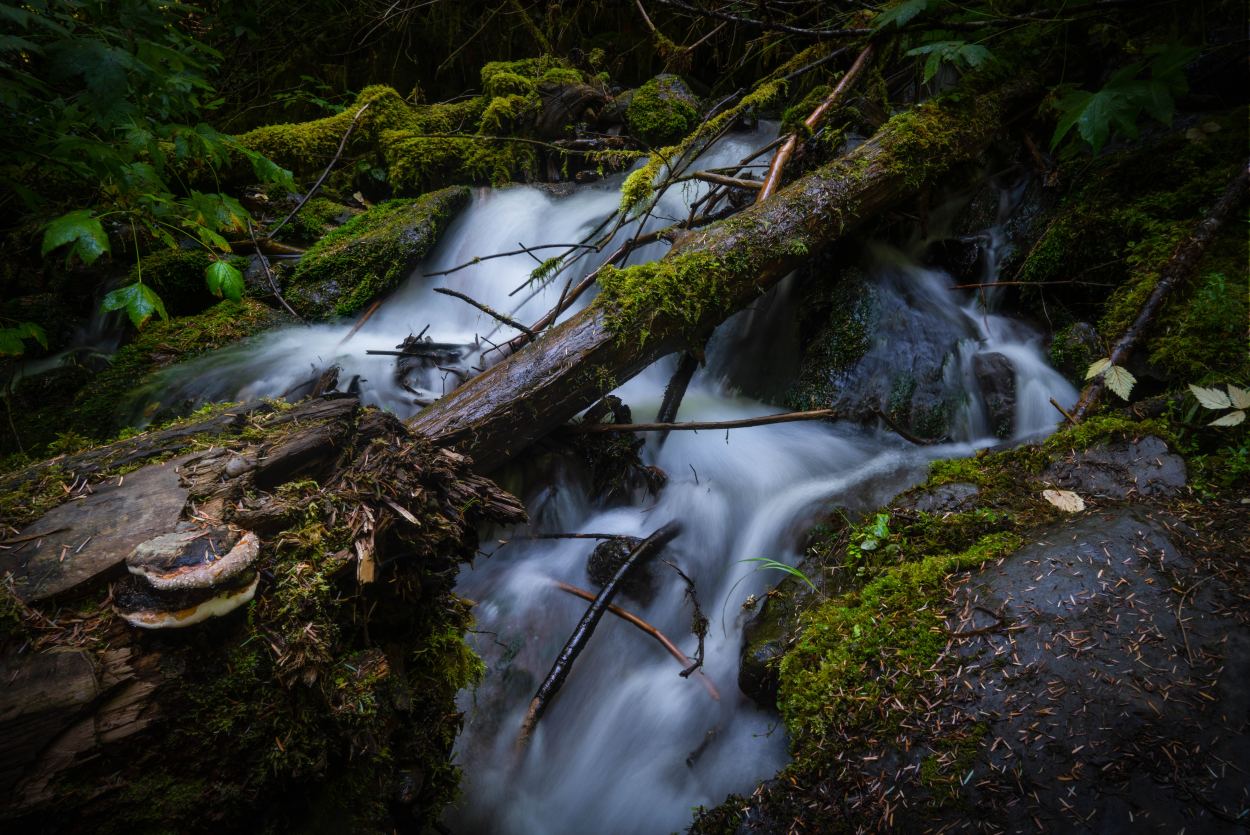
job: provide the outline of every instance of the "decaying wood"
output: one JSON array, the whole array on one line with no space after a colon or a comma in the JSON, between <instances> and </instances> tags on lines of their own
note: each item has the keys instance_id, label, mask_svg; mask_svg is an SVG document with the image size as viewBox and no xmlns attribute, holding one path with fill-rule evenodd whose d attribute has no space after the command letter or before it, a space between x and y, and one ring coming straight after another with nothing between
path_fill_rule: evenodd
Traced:
<instances>
[{"instance_id":1,"label":"decaying wood","mask_svg":"<svg viewBox=\"0 0 1250 835\"><path fill-rule=\"evenodd\" d=\"M671 521L653 533L631 551L588 608L559 654L550 671L533 698L519 732L517 746L522 749L527 745L533 731L550 701L559 691L577 659L622 583L635 568L652 558L681 532L681 524Z\"/></svg>"},{"instance_id":2,"label":"decaying wood","mask_svg":"<svg viewBox=\"0 0 1250 835\"><path fill-rule=\"evenodd\" d=\"M335 705L315 706L316 664L337 664L336 658L312 657L292 648L289 626L266 621L282 609L274 601L283 583L310 571L313 549L285 557L282 543L300 539L314 506L338 508L325 524L350 541L352 550L318 555L345 585L335 593L351 596L355 581L386 580L370 586L367 606L333 627L348 635L379 606L389 606L387 629L406 629L430 616L402 590L450 582L450 567L475 552L475 528L489 519L507 524L525 520L518 502L469 470L468 458L452 450L435 448L384 413L362 410L354 397L330 396L282 408L256 403L197 422L149 433L26 469L5 479L12 489L56 477L74 486L62 502L0 547L0 598L17 614L23 631L0 635L0 824L7 831L91 831L102 816L116 820L123 787L151 777L154 761L172 786L189 769L181 741L211 729L189 726L184 681L189 677L232 676L231 652L244 645L258 647L276 673L253 685L276 688L255 710L305 711L312 722L327 719ZM112 577L126 574L124 562L136 544L189 525L210 527L220 523L257 533L261 540L262 579L252 609L162 636L142 632L112 614ZM245 811L254 778L239 763L259 762L285 740L262 739L210 763L197 759L189 768L215 791L234 792ZM374 645L380 634L364 646L346 645L343 659L359 670L375 655L384 675L387 656ZM390 744L383 738L344 745L342 757L354 746ZM218 769L228 759L237 779ZM324 628L310 613L309 631ZM313 473L319 482L291 483ZM183 830L188 821L169 821L168 826ZM117 476L118 466L140 467ZM67 779L84 791L66 791ZM74 822L64 830L47 822ZM241 690L230 699L253 697ZM276 778L298 783L295 774Z\"/></svg>"},{"instance_id":3,"label":"decaying wood","mask_svg":"<svg viewBox=\"0 0 1250 835\"><path fill-rule=\"evenodd\" d=\"M695 666L694 662L657 628L636 615L614 604L609 604L607 610L654 638L658 642L683 666L683 672ZM596 597L594 593L561 581L553 581L556 587L568 593L593 603ZM720 696L714 684L699 670L700 679L714 700L719 700Z\"/></svg>"},{"instance_id":4,"label":"decaying wood","mask_svg":"<svg viewBox=\"0 0 1250 835\"><path fill-rule=\"evenodd\" d=\"M723 430L753 427L780 423L830 419L836 417L836 411L828 408L808 411L784 413L751 418L722 421L646 423L576 423L565 427L564 431L577 434L592 434L655 431L694 430Z\"/></svg>"},{"instance_id":5,"label":"decaying wood","mask_svg":"<svg viewBox=\"0 0 1250 835\"><path fill-rule=\"evenodd\" d=\"M1195 271L1202 256L1220 228L1245 196L1250 176L1250 161L1240 166L1238 173L1228 185L1215 205L1187 238L1180 243L1164 268L1153 290L1132 323L1110 351L1110 364L1117 367L1124 364L1173 289ZM1097 403L1106 387L1104 376L1098 376L1085 388L1071 415L1072 422L1079 422L1086 418Z\"/></svg>"},{"instance_id":6,"label":"decaying wood","mask_svg":"<svg viewBox=\"0 0 1250 835\"><path fill-rule=\"evenodd\" d=\"M920 153L906 121L893 121L845 157L805 175L767 201L758 202L728 221L719 222L680 238L665 260L698 255L713 259L722 266L720 293L701 302L697 323L659 310L647 323L647 339L619 335L611 325L615 310L609 298L597 301L414 416L409 426L440 444L457 444L472 456L480 470L489 472L661 357L702 342L719 323L767 291L814 252L845 236L858 223L880 215L956 164L977 156L1032 96L1035 82L1027 78L941 106L934 106L924 115L942 135L942 153Z\"/></svg>"},{"instance_id":7,"label":"decaying wood","mask_svg":"<svg viewBox=\"0 0 1250 835\"><path fill-rule=\"evenodd\" d=\"M804 121L805 128L810 132L814 132L857 80L862 73L873 53L873 47L870 43L860 53L848 71L831 92ZM757 198L758 201L763 201L775 194L780 187L784 169L799 144L799 134L791 134L783 143L774 156Z\"/></svg>"}]
</instances>

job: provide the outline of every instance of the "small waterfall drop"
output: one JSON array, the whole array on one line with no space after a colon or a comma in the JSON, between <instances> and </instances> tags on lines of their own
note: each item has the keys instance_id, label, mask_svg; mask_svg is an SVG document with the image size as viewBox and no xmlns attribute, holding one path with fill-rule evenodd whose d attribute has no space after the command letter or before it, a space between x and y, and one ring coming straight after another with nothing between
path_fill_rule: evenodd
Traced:
<instances>
[{"instance_id":1,"label":"small waterfall drop","mask_svg":"<svg viewBox=\"0 0 1250 835\"><path fill-rule=\"evenodd\" d=\"M526 707L587 604L553 586L556 580L587 588L586 565L593 541L516 539L462 570L458 592L477 602L474 645L489 669L484 684L460 697L467 721L455 750L465 774L463 799L445 818L455 833L652 833L684 829L695 805L712 805L776 772L786 760L786 739L776 717L757 709L736 688L745 598L765 593L781 576L757 570L751 558L766 557L795 565L802 533L832 505L865 512L921 478L930 459L962 455L995 442L977 371L990 354L1004 357L1014 378L1015 410L1009 438L1024 438L1053 429L1059 416L1048 400L1070 406L1077 394L1043 359L1040 336L1022 323L980 308L976 294L950 290L951 278L895 251L882 249L869 279L878 292L881 320L857 374L884 374L910 351L942 351L942 388L957 400L952 443L916 447L883 430L849 423L789 423L723 432L673 432L662 442L648 434L643 459L669 476L659 493L618 507L598 504L571 478L546 484L528 501L534 532L587 532L646 536L670 520L681 520L685 529L662 556L690 575L709 620L704 671L719 693L719 700L648 637L613 616L605 617L519 760L513 745ZM390 349L423 329L440 344L467 346L458 359L467 369L481 363L483 352L514 333L459 300L433 293L436 285L455 289L527 323L551 309L566 278L510 296L536 265L527 253L484 261L448 275L430 276L481 256L529 245L579 242L615 210L619 200L619 177L558 198L538 186L479 191L424 265L349 341L350 322L286 328L170 370L153 386L169 403L282 396L328 365L339 364L343 381L359 375L364 399L406 417L456 383L454 372L436 367L397 381L393 356L365 355L364 348ZM771 413L778 409L736 393L749 390L779 397L798 360L793 318L798 299L793 277L719 328L682 404L679 420L727 420ZM648 603L617 599L692 654L691 613L679 575L657 562L655 596ZM639 421L654 416L676 361L670 356L617 390ZM731 136L706 153L703 168L733 163L774 136L775 125ZM662 200L644 228L667 225L707 188L695 182ZM635 252L634 263L663 256L663 244ZM577 279L598 265L589 256L573 270ZM633 223L619 230L618 241L638 230Z\"/></svg>"}]
</instances>

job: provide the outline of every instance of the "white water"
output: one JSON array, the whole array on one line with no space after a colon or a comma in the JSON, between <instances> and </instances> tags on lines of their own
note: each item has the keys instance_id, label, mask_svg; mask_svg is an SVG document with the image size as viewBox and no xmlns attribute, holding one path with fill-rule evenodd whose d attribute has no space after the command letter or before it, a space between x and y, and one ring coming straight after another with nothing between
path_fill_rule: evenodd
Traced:
<instances>
[{"instance_id":1,"label":"white water","mask_svg":"<svg viewBox=\"0 0 1250 835\"><path fill-rule=\"evenodd\" d=\"M1052 430L1058 415L1047 399L1071 405L1076 392L1043 361L1036 334L1010 319L978 310L970 296L949 290L950 276L921 268L899 252L882 250L876 272L882 296L896 306L894 320L943 321L963 337L944 370L950 390L964 393L953 444L916 448L885 432L847 424L795 423L722 432L675 432L661 445L650 436L643 457L669 476L660 494L608 509L592 503L573 478L542 485L527 502L535 531L648 534L670 520L680 520L686 529L663 554L693 578L710 623L704 669L721 696L714 702L697 677L680 678L680 665L647 636L609 615L600 625L537 729L527 753L518 761L513 746L526 706L587 604L552 587L553 578L587 588L585 564L594 543L586 540L514 541L462 572L458 592L478 602L475 645L490 669L483 686L461 698L468 719L455 751L465 772L464 799L445 819L455 833L653 833L684 829L695 805L712 805L772 774L785 762L786 742L773 717L754 708L736 689L744 599L765 592L780 577L743 560L763 556L795 564L802 531L833 506L866 511L921 477L928 459L963 454L992 442L971 364L977 352L1002 352L1015 366L1017 396L1015 438ZM556 301L563 278L531 300L508 296L535 265L528 255L492 260L436 280L423 275L487 254L546 242L577 242L616 207L618 180L558 198L532 187L480 192L421 270L345 345L350 323L291 328L174 370L157 384L180 399L240 399L289 392L330 362L342 366L342 382L360 374L364 399L408 416L455 378L431 368L406 391L393 381L394 358L364 356L365 347L388 349L425 327L437 342L470 343L483 334L501 342L495 322L460 301L431 293L434 286L450 286L523 321L534 321ZM778 410L734 394L739 388L781 391L796 362L792 340L782 338L795 314L795 289L790 282L720 328L682 404L679 420L740 418ZM656 572L658 593L649 604L616 600L673 638L689 654L695 651L682 581L662 564ZM674 364L671 357L646 371L617 391L639 421L653 418ZM886 321L861 373L874 373L908 350L933 350L917 331L891 332ZM707 167L734 162L772 136L759 133L725 140L708 155ZM683 203L703 192L695 186L661 205L658 215L685 216ZM663 246L652 246L639 257L660 257Z\"/></svg>"}]
</instances>

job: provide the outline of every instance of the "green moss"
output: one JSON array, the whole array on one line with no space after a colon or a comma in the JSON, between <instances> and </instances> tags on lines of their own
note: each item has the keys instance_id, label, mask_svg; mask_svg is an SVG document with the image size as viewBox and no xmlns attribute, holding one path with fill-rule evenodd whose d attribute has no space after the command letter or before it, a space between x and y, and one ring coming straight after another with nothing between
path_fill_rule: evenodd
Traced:
<instances>
[{"instance_id":1,"label":"green moss","mask_svg":"<svg viewBox=\"0 0 1250 835\"><path fill-rule=\"evenodd\" d=\"M377 205L322 238L301 259L285 292L288 302L304 316L315 319L354 313L382 294L394 289L429 251L455 216L469 201L468 188L452 187L413 199L397 199Z\"/></svg>"},{"instance_id":2,"label":"green moss","mask_svg":"<svg viewBox=\"0 0 1250 835\"><path fill-rule=\"evenodd\" d=\"M128 393L141 386L149 375L161 369L252 336L288 320L286 316L253 300L245 299L241 302L222 301L198 315L150 321L131 343L123 347L113 356L111 364L80 392L72 411L67 417L66 427L96 440L108 438L119 429Z\"/></svg>"},{"instance_id":3,"label":"green moss","mask_svg":"<svg viewBox=\"0 0 1250 835\"><path fill-rule=\"evenodd\" d=\"M509 96L529 97L535 93L535 84L533 79L512 72L502 71L491 75L484 88L487 96L494 98Z\"/></svg>"},{"instance_id":4,"label":"green moss","mask_svg":"<svg viewBox=\"0 0 1250 835\"><path fill-rule=\"evenodd\" d=\"M280 231L280 237L285 240L292 240L304 243L314 243L336 226L339 218L345 216L355 216L359 211L329 199L321 197L316 197L306 203L299 213Z\"/></svg>"},{"instance_id":5,"label":"green moss","mask_svg":"<svg viewBox=\"0 0 1250 835\"><path fill-rule=\"evenodd\" d=\"M582 73L578 70L566 67L551 67L542 73L539 79L540 84L567 86L585 83Z\"/></svg>"},{"instance_id":6,"label":"green moss","mask_svg":"<svg viewBox=\"0 0 1250 835\"><path fill-rule=\"evenodd\" d=\"M649 337L654 319L663 316L683 324L690 332L694 332L710 313L723 305L727 298L726 279L730 272L726 264L710 254L692 252L621 270L609 266L604 269L598 280L602 290L595 303L608 309L607 326L617 337L635 339L642 343Z\"/></svg>"},{"instance_id":7,"label":"green moss","mask_svg":"<svg viewBox=\"0 0 1250 835\"><path fill-rule=\"evenodd\" d=\"M664 75L650 80L635 91L626 110L626 119L633 134L650 145L668 145L684 137L696 124L699 113L683 83L677 77Z\"/></svg>"},{"instance_id":8,"label":"green moss","mask_svg":"<svg viewBox=\"0 0 1250 835\"><path fill-rule=\"evenodd\" d=\"M1023 543L1017 534L1002 532L984 536L970 547L956 553L926 555L882 570L860 589L828 601L804 616L802 637L782 661L780 709L790 732L796 757L808 756L822 749L828 739L894 727L907 713L909 701L931 674L931 670L947 640L942 625L947 578L1013 552Z\"/></svg>"}]
</instances>

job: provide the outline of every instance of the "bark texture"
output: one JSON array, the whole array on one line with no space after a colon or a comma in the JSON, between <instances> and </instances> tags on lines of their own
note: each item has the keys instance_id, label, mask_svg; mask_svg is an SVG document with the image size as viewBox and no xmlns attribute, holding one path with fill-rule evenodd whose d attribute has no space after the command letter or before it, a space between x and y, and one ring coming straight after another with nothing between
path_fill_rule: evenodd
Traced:
<instances>
[{"instance_id":1,"label":"bark texture","mask_svg":"<svg viewBox=\"0 0 1250 835\"><path fill-rule=\"evenodd\" d=\"M813 252L843 237L848 231L906 199L957 164L971 160L987 146L1033 92L1035 83L1025 78L995 89L972 91L925 104L891 119L873 138L847 155L804 176L782 191L736 216L680 238L666 258L655 264L604 273L599 280L604 289L597 301L547 333L544 337L475 378L412 418L410 428L438 442L455 444L471 455L481 470L490 471L659 358L703 341L719 323L770 289Z\"/></svg>"}]
</instances>

